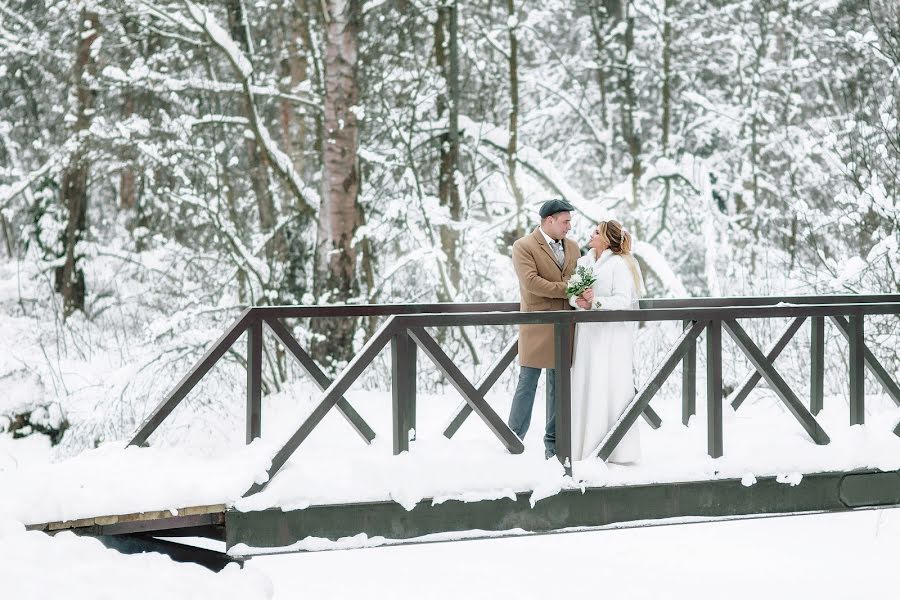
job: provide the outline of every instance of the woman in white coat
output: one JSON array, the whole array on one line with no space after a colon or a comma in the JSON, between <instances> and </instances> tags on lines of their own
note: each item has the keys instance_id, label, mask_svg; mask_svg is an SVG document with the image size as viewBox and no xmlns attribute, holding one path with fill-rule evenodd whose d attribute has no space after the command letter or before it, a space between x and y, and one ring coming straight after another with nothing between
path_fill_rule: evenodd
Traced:
<instances>
[{"instance_id":1,"label":"woman in white coat","mask_svg":"<svg viewBox=\"0 0 900 600\"><path fill-rule=\"evenodd\" d=\"M572 413L572 455L574 460L584 460L594 455L601 442L634 397L633 360L636 322L609 322L605 323L579 323L576 328L571 385ZM644 290L639 266L631 253L632 239L619 222L612 220L599 223L589 241L590 251L578 260L577 266L592 269L596 280L590 293L570 298L571 305L580 310L617 310L638 308L638 299ZM628 463L640 460L640 441L636 423L624 437L609 458L609 462Z\"/></svg>"}]
</instances>

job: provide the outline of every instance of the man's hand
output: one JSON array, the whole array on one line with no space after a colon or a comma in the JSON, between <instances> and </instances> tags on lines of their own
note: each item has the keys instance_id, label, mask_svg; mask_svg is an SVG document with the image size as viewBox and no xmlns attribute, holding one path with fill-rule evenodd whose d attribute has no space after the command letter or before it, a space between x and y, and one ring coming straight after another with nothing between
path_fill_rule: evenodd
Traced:
<instances>
[{"instance_id":1,"label":"man's hand","mask_svg":"<svg viewBox=\"0 0 900 600\"><path fill-rule=\"evenodd\" d=\"M591 305L589 301L586 300L582 297L578 297L576 300L576 305L580 308L584 309L588 309Z\"/></svg>"},{"instance_id":2,"label":"man's hand","mask_svg":"<svg viewBox=\"0 0 900 600\"><path fill-rule=\"evenodd\" d=\"M589 304L593 301L594 297L594 292L592 288L589 288L582 294L581 298L582 298Z\"/></svg>"}]
</instances>

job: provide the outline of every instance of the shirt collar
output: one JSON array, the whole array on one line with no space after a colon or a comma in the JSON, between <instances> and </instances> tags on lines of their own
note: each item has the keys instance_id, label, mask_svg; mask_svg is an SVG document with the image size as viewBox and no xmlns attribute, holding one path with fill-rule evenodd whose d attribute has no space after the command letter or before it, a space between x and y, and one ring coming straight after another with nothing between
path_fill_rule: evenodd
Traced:
<instances>
[{"instance_id":1,"label":"shirt collar","mask_svg":"<svg viewBox=\"0 0 900 600\"><path fill-rule=\"evenodd\" d=\"M545 240L548 244L555 242L555 240L548 235L540 226L539 229Z\"/></svg>"}]
</instances>

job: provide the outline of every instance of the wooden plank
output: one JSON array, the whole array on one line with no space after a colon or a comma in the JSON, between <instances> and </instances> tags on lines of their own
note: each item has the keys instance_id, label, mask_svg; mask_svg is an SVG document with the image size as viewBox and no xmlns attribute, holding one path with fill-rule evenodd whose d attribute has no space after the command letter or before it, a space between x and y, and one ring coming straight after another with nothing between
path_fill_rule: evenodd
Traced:
<instances>
[{"instance_id":1,"label":"wooden plank","mask_svg":"<svg viewBox=\"0 0 900 600\"><path fill-rule=\"evenodd\" d=\"M54 531L95 526L106 526L121 523L166 519L175 519L182 517L218 513L223 513L226 509L226 504L215 504L211 505L197 505L173 510L169 509L153 511L147 511L117 515L106 515L69 520L34 524L26 526L28 530L49 531Z\"/></svg>"},{"instance_id":2,"label":"wooden plank","mask_svg":"<svg viewBox=\"0 0 900 600\"><path fill-rule=\"evenodd\" d=\"M49 531L53 531L78 527L85 527L93 525L95 522L95 517L86 518L66 521L52 522L48 523L46 529Z\"/></svg>"}]
</instances>

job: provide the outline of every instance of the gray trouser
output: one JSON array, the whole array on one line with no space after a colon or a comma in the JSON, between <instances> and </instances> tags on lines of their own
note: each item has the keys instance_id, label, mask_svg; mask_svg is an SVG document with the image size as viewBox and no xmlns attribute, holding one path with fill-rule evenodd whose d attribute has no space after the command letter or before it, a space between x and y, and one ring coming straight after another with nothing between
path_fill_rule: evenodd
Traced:
<instances>
[{"instance_id":1,"label":"gray trouser","mask_svg":"<svg viewBox=\"0 0 900 600\"><path fill-rule=\"evenodd\" d=\"M524 439L529 427L538 380L541 372L540 368L521 366L517 387L513 399L508 424L511 429L520 439ZM555 426L555 369L546 369L547 411L547 419L544 438L545 452L555 454L556 431Z\"/></svg>"}]
</instances>

